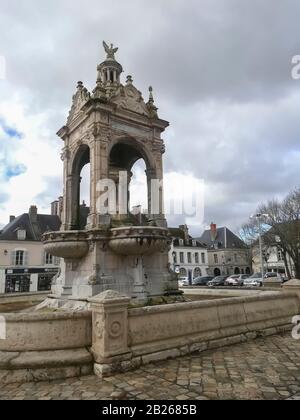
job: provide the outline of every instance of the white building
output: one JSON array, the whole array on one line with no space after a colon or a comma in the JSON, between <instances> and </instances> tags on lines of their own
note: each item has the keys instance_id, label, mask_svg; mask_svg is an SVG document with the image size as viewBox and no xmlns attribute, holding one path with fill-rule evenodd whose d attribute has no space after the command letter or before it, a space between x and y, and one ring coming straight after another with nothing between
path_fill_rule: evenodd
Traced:
<instances>
[{"instance_id":1,"label":"white building","mask_svg":"<svg viewBox=\"0 0 300 420\"><path fill-rule=\"evenodd\" d=\"M187 277L191 279L201 276L206 276L208 272L208 255L206 246L198 240L193 239L189 234L187 225L182 225L177 228L169 228L172 239L171 248L169 252L169 260L171 269L180 275L180 277Z\"/></svg>"},{"instance_id":2,"label":"white building","mask_svg":"<svg viewBox=\"0 0 300 420\"><path fill-rule=\"evenodd\" d=\"M226 275L224 276L243 274L251 275L251 258L249 249L243 241L229 229L226 227L217 228L216 224L212 223L209 230L204 231L202 235L198 240L207 246L208 252L209 275L215 276Z\"/></svg>"},{"instance_id":3,"label":"white building","mask_svg":"<svg viewBox=\"0 0 300 420\"><path fill-rule=\"evenodd\" d=\"M38 214L36 206L31 206L29 212L21 215L17 217L11 216L9 224L4 227L0 232L0 293L9 293L45 291L50 290L52 278L58 272L60 261L56 258L49 254L45 253L41 240L42 234L47 231L54 231L59 230L60 224L60 220L58 216L54 214L50 215L44 215Z\"/></svg>"},{"instance_id":4,"label":"white building","mask_svg":"<svg viewBox=\"0 0 300 420\"><path fill-rule=\"evenodd\" d=\"M288 278L288 274L285 261L284 260L284 256L282 250L275 245L271 246L263 246L263 256L264 272L275 272L280 274ZM259 248L258 244L255 244L252 249L252 256L253 272L261 272L261 262ZM293 278L294 274L294 265L289 255L286 255L286 260L290 274Z\"/></svg>"}]
</instances>

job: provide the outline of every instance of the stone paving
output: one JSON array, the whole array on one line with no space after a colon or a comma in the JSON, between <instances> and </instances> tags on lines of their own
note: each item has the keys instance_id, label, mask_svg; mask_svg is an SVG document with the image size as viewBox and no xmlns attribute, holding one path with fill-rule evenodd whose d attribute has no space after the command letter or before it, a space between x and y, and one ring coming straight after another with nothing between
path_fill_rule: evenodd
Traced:
<instances>
[{"instance_id":1,"label":"stone paving","mask_svg":"<svg viewBox=\"0 0 300 420\"><path fill-rule=\"evenodd\" d=\"M300 340L296 341L288 334L281 336L273 336L251 342L166 361L154 363L143 367L136 371L118 375L101 380L93 376L58 381L23 384L0 385L0 399L31 400L99 400L124 399L160 400L251 399L299 399L300 391Z\"/></svg>"}]
</instances>

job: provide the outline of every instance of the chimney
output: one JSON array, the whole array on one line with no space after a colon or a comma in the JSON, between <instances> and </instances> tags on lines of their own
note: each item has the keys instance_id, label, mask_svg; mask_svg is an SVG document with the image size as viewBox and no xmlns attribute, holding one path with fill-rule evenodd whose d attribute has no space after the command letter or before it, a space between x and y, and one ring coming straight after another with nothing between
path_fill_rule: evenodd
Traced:
<instances>
[{"instance_id":1,"label":"chimney","mask_svg":"<svg viewBox=\"0 0 300 420\"><path fill-rule=\"evenodd\" d=\"M59 201L57 200L51 203L51 215L58 215L58 211Z\"/></svg>"},{"instance_id":2,"label":"chimney","mask_svg":"<svg viewBox=\"0 0 300 420\"><path fill-rule=\"evenodd\" d=\"M13 222L16 218L14 215L10 215L9 218L9 223Z\"/></svg>"},{"instance_id":3,"label":"chimney","mask_svg":"<svg viewBox=\"0 0 300 420\"><path fill-rule=\"evenodd\" d=\"M36 206L34 205L32 205L29 210L29 215L31 222L36 223L37 221L37 214L38 210Z\"/></svg>"},{"instance_id":4,"label":"chimney","mask_svg":"<svg viewBox=\"0 0 300 420\"><path fill-rule=\"evenodd\" d=\"M189 230L187 225L186 224L184 225L180 225L179 228L181 230L184 232L184 240L187 241L189 240Z\"/></svg>"},{"instance_id":5,"label":"chimney","mask_svg":"<svg viewBox=\"0 0 300 420\"><path fill-rule=\"evenodd\" d=\"M211 239L213 243L216 240L217 236L217 226L216 224L212 222L210 226Z\"/></svg>"}]
</instances>

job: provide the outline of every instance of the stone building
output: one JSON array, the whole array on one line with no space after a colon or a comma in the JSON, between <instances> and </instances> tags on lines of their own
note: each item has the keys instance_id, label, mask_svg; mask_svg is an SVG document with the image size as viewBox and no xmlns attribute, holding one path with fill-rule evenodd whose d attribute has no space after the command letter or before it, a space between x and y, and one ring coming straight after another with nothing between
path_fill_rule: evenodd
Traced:
<instances>
[{"instance_id":1,"label":"stone building","mask_svg":"<svg viewBox=\"0 0 300 420\"><path fill-rule=\"evenodd\" d=\"M284 277L288 277L288 273L286 267L287 262L289 270L291 276L294 276L294 265L290 257L286 254L286 262L285 264L283 252L279 247L274 244L270 246L263 246L263 255L264 273L269 272L275 272L280 274L284 276ZM253 272L261 272L261 261L258 242L256 241L251 249L252 253L252 268Z\"/></svg>"},{"instance_id":2,"label":"stone building","mask_svg":"<svg viewBox=\"0 0 300 420\"><path fill-rule=\"evenodd\" d=\"M251 274L251 258L249 249L245 243L242 240L226 227L217 228L216 224L212 223L209 230L206 230L199 239L201 242L206 244L208 249L208 254L209 274L216 276L221 275L244 274Z\"/></svg>"},{"instance_id":3,"label":"stone building","mask_svg":"<svg viewBox=\"0 0 300 420\"><path fill-rule=\"evenodd\" d=\"M52 278L58 273L60 263L59 258L54 257L45 251L41 239L42 234L47 231L60 229L60 218L55 214L50 215L38 214L37 206L31 206L28 213L25 213L17 217L11 215L9 223L0 232L0 293L27 292L32 292L50 290Z\"/></svg>"},{"instance_id":4,"label":"stone building","mask_svg":"<svg viewBox=\"0 0 300 420\"><path fill-rule=\"evenodd\" d=\"M208 254L206 245L196 239L194 239L189 235L189 231L187 225L182 225L177 228L171 228L169 229L172 239L171 248L169 252L169 259L171 268L181 277L187 277L191 280L199 276L206 276L208 273Z\"/></svg>"}]
</instances>

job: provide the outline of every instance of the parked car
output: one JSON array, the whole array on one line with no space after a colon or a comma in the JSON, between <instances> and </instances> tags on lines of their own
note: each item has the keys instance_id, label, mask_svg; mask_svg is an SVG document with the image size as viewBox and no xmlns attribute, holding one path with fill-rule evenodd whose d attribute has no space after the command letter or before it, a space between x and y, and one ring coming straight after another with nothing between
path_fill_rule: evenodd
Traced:
<instances>
[{"instance_id":1,"label":"parked car","mask_svg":"<svg viewBox=\"0 0 300 420\"><path fill-rule=\"evenodd\" d=\"M281 284L283 283L283 279L281 275L279 273L273 272L267 272L264 276L263 285L268 285L268 283L276 283Z\"/></svg>"},{"instance_id":2,"label":"parked car","mask_svg":"<svg viewBox=\"0 0 300 420\"><path fill-rule=\"evenodd\" d=\"M180 277L178 280L179 287L188 286L189 286L189 278L187 277Z\"/></svg>"},{"instance_id":3,"label":"parked car","mask_svg":"<svg viewBox=\"0 0 300 420\"><path fill-rule=\"evenodd\" d=\"M227 278L227 276L218 276L216 277L210 281L209 281L207 285L210 287L220 286L224 286L225 285L225 281Z\"/></svg>"},{"instance_id":4,"label":"parked car","mask_svg":"<svg viewBox=\"0 0 300 420\"><path fill-rule=\"evenodd\" d=\"M274 272L268 272L264 275L264 279L275 278L279 280L283 281L283 280L282 276L278 273Z\"/></svg>"},{"instance_id":5,"label":"parked car","mask_svg":"<svg viewBox=\"0 0 300 420\"><path fill-rule=\"evenodd\" d=\"M244 286L253 287L261 287L262 285L262 273L256 273L254 274L248 278L244 280Z\"/></svg>"},{"instance_id":6,"label":"parked car","mask_svg":"<svg viewBox=\"0 0 300 420\"><path fill-rule=\"evenodd\" d=\"M227 278L225 282L225 285L232 286L243 286L244 282L249 276L250 275L241 274L239 275L233 275Z\"/></svg>"},{"instance_id":7,"label":"parked car","mask_svg":"<svg viewBox=\"0 0 300 420\"><path fill-rule=\"evenodd\" d=\"M213 280L214 277L212 276L199 276L201 277L194 278L193 281L193 285L200 286L206 286L209 281Z\"/></svg>"}]
</instances>

